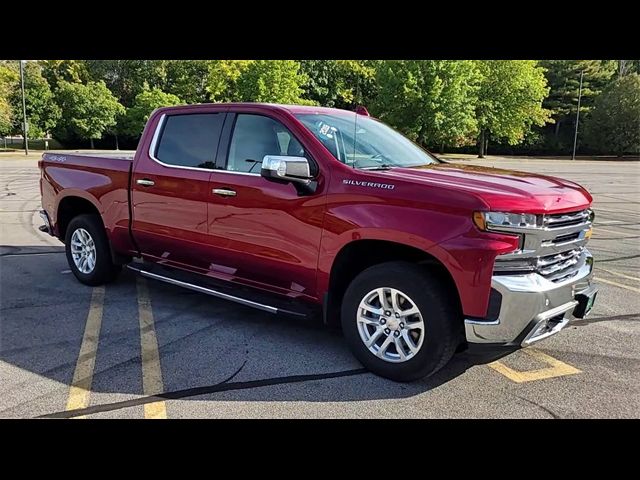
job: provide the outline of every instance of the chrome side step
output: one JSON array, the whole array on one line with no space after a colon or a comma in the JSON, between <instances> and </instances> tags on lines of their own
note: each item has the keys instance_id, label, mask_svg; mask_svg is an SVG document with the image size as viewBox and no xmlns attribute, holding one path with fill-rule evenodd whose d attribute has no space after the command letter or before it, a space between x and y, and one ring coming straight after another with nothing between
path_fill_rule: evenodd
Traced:
<instances>
[{"instance_id":1,"label":"chrome side step","mask_svg":"<svg viewBox=\"0 0 640 480\"><path fill-rule=\"evenodd\" d=\"M247 306L268 312L273 314L284 313L291 315L302 316L299 313L281 309L268 305L263 304L250 300L225 293L209 288L197 285L179 280L154 273L135 267L127 264L127 268L141 275L149 278L185 288L202 293L223 299L231 301Z\"/></svg>"}]
</instances>

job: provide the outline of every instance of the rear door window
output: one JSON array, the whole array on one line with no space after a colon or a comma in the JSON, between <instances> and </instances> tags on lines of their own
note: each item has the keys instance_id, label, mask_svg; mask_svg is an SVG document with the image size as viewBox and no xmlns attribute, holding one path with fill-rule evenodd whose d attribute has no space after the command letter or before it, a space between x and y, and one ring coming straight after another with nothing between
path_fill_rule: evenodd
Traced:
<instances>
[{"instance_id":1,"label":"rear door window","mask_svg":"<svg viewBox=\"0 0 640 480\"><path fill-rule=\"evenodd\" d=\"M221 132L226 113L205 113L203 114L193 114L173 115L166 117L155 153L155 158L165 165L180 167L213 169Z\"/></svg>"}]
</instances>

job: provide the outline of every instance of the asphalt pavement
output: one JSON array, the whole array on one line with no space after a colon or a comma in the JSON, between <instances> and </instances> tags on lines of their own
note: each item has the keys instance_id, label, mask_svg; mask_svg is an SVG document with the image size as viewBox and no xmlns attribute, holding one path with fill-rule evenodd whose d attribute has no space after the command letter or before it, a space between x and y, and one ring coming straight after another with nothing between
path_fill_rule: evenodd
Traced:
<instances>
[{"instance_id":1,"label":"asphalt pavement","mask_svg":"<svg viewBox=\"0 0 640 480\"><path fill-rule=\"evenodd\" d=\"M595 228L589 247L596 259L595 272L601 287L592 315L534 346L507 354L499 352L484 355L458 354L450 364L433 377L408 384L395 383L364 371L348 350L341 333L313 322L284 318L135 276L126 270L114 284L93 288L79 284L69 270L61 243L38 231L40 198L37 159L0 154L0 417L167 418L562 418L615 418L640 417L640 161L583 161L489 158L483 161L456 157L462 163L517 169L559 176L581 183L594 194Z\"/></svg>"}]
</instances>

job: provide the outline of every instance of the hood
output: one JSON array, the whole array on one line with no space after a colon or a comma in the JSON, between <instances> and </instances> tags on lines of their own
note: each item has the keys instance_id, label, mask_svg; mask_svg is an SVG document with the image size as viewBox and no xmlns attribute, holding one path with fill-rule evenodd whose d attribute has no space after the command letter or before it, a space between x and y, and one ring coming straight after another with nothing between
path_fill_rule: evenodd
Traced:
<instances>
[{"instance_id":1,"label":"hood","mask_svg":"<svg viewBox=\"0 0 640 480\"><path fill-rule=\"evenodd\" d=\"M585 189L576 183L561 179L537 174L479 166L443 163L411 168L394 168L385 172L385 176L411 181L422 184L468 191L485 202L490 210L524 213L559 213L584 209L590 205L592 197Z\"/></svg>"}]
</instances>

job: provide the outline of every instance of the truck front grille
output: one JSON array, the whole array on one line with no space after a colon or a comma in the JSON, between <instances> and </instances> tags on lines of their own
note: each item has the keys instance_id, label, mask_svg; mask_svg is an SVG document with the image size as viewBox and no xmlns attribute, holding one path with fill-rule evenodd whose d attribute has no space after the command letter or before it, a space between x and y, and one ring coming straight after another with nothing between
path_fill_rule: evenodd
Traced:
<instances>
[{"instance_id":1,"label":"truck front grille","mask_svg":"<svg viewBox=\"0 0 640 480\"><path fill-rule=\"evenodd\" d=\"M585 246L588 240L594 213L589 209L561 214L544 215L542 219L542 227L526 230L522 235L522 248L519 252L498 256L494 268L494 274L501 275L507 274L511 275L536 273L553 282L562 282L575 276L584 264L587 256Z\"/></svg>"}]
</instances>

